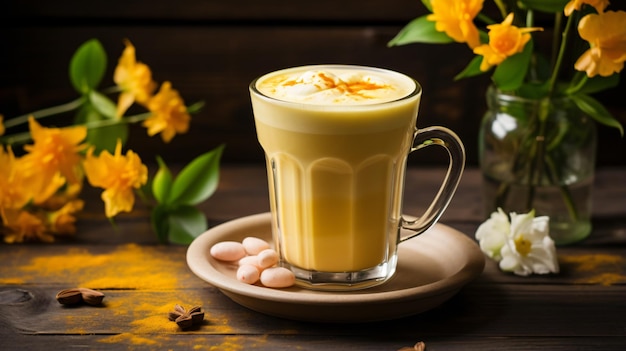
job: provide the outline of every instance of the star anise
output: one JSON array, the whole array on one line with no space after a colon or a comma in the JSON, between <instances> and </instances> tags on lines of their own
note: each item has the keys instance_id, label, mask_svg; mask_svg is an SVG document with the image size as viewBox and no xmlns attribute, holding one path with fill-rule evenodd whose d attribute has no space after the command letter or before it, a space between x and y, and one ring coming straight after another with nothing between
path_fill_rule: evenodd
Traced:
<instances>
[{"instance_id":1,"label":"star anise","mask_svg":"<svg viewBox=\"0 0 626 351\"><path fill-rule=\"evenodd\" d=\"M176 304L173 311L169 311L168 317L170 321L175 321L181 329L186 329L194 325L201 324L204 319L204 312L201 306L195 306L187 311L183 306Z\"/></svg>"}]
</instances>

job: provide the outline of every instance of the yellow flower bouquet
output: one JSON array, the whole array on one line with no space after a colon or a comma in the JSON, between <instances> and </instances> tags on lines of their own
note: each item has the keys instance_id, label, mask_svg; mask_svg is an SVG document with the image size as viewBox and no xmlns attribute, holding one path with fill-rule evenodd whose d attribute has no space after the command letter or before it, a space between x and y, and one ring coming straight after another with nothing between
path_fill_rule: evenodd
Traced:
<instances>
[{"instance_id":1,"label":"yellow flower bouquet","mask_svg":"<svg viewBox=\"0 0 626 351\"><path fill-rule=\"evenodd\" d=\"M464 43L476 55L466 68L454 78L459 79L490 73L493 84L501 91L512 92L528 98L543 98L565 95L573 99L580 108L600 123L617 128L623 133L623 127L600 103L589 95L596 92L616 86L626 57L626 11L604 11L609 5L609 0L493 0L503 18L500 23L481 13L485 0L421 0L432 13L415 19L404 28L389 43L389 47L417 43ZM534 26L535 13L551 13L555 18L553 58L549 59L535 49L531 33L542 32L543 28ZM579 38L585 40L588 47L579 57L573 67L577 73L564 70L563 63L569 45L574 41L573 27L577 28ZM476 22L483 22L485 30L479 29ZM564 28L560 28L564 16L566 20Z\"/></svg>"},{"instance_id":2,"label":"yellow flower bouquet","mask_svg":"<svg viewBox=\"0 0 626 351\"><path fill-rule=\"evenodd\" d=\"M142 123L150 137L159 134L165 143L169 143L175 135L187 132L192 115L202 107L202 101L187 107L177 90L173 89L170 82L163 82L158 90L149 66L136 60L135 47L127 40L114 72L115 87L99 90L106 69L107 55L99 41L93 38L80 46L70 61L69 74L73 87L79 94L77 100L6 120L0 115L0 231L6 243L33 241L53 242L56 236L75 233L76 214L83 209L84 202L79 198L85 179L91 186L104 189L101 196L104 203L105 216L114 224L113 218L123 212L132 212L136 193L152 207L151 224L161 242L187 243L207 229L206 217L195 206L212 195L217 186L222 146L201 155L185 166L175 178L163 160L157 157L159 168L153 178L149 179L148 168L133 150L121 151L129 136L129 124ZM38 122L46 117L71 114L67 125L62 127L47 127ZM125 115L133 104L143 106L148 112L135 115ZM28 124L28 130L9 134L9 130ZM23 144L23 155L17 157L12 148ZM109 94L118 94L117 103L110 99Z\"/></svg>"},{"instance_id":3,"label":"yellow flower bouquet","mask_svg":"<svg viewBox=\"0 0 626 351\"><path fill-rule=\"evenodd\" d=\"M610 11L610 0L421 0L430 13L412 20L389 42L389 46L417 43L463 43L474 55L466 68L456 75L455 80L489 74L492 83L487 92L488 111L482 121L479 136L479 158L485 181L486 214L501 206L506 212L528 212L536 208L538 215L548 215L557 245L581 240L590 233L590 191L593 180L596 140L594 121L616 129L623 137L624 129L620 122L592 94L617 86L626 60L626 11ZM542 43L553 43L548 50L534 42L550 33L552 38L543 38ZM537 23L549 24L553 29L540 27Z\"/></svg>"}]
</instances>

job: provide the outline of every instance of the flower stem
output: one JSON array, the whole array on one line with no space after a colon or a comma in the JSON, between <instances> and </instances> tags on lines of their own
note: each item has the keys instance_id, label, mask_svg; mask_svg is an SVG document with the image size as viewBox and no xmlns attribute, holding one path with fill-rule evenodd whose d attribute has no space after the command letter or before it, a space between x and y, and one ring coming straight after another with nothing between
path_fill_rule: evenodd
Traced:
<instances>
[{"instance_id":1,"label":"flower stem","mask_svg":"<svg viewBox=\"0 0 626 351\"><path fill-rule=\"evenodd\" d=\"M571 193L568 186L563 184L559 184L559 188L570 217L574 221L578 221L579 218L578 211L576 207ZM546 163L552 183L554 184L558 184L561 177L558 167L555 164L553 159L549 155L546 158Z\"/></svg>"},{"instance_id":2,"label":"flower stem","mask_svg":"<svg viewBox=\"0 0 626 351\"><path fill-rule=\"evenodd\" d=\"M553 97L561 66L564 58L568 40L570 29L574 21L573 18L575 16L569 16L566 24L565 28L562 33L562 38L556 60L554 63L552 74L549 81L548 92L548 97ZM557 17L561 14L557 14Z\"/></svg>"},{"instance_id":3,"label":"flower stem","mask_svg":"<svg viewBox=\"0 0 626 351\"><path fill-rule=\"evenodd\" d=\"M85 101L84 96L64 104L56 106L35 111L31 113L22 115L17 117L6 120L4 124L7 129L13 127L23 124L28 122L29 117L32 116L36 119L47 117L74 110L81 106Z\"/></svg>"},{"instance_id":4,"label":"flower stem","mask_svg":"<svg viewBox=\"0 0 626 351\"><path fill-rule=\"evenodd\" d=\"M494 0L494 2L498 8L501 14L502 18L506 18L506 17L508 13L507 8L503 1L501 0Z\"/></svg>"}]
</instances>

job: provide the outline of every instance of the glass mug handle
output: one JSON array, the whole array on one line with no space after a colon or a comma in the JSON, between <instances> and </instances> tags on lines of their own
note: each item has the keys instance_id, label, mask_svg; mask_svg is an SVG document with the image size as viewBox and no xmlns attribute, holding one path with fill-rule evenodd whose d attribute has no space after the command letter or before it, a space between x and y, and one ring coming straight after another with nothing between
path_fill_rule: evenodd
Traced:
<instances>
[{"instance_id":1,"label":"glass mug handle","mask_svg":"<svg viewBox=\"0 0 626 351\"><path fill-rule=\"evenodd\" d=\"M449 156L449 165L446 175L438 192L431 204L422 216L411 220L402 217L401 222L401 227L410 231L400 237L400 242L410 239L423 233L436 223L450 202L455 192L460 180L464 169L465 161L465 152L463 144L457 135L453 132L445 127L434 126L417 130L414 135L413 145L409 152L410 153L428 146L437 145L444 147L447 151Z\"/></svg>"}]
</instances>

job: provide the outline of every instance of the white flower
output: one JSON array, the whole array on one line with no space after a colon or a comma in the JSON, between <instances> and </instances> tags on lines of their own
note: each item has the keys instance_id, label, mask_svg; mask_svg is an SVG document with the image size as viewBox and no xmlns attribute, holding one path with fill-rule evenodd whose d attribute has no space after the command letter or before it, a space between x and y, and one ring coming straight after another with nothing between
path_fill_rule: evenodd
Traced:
<instances>
[{"instance_id":1,"label":"white flower","mask_svg":"<svg viewBox=\"0 0 626 351\"><path fill-rule=\"evenodd\" d=\"M502 259L500 252L505 243L507 236L510 231L510 225L508 217L502 209L499 207L497 212L493 212L488 220L481 224L477 230L475 235L477 240L479 240L479 244L482 251L491 258L497 261Z\"/></svg>"},{"instance_id":2,"label":"white flower","mask_svg":"<svg viewBox=\"0 0 626 351\"><path fill-rule=\"evenodd\" d=\"M509 224L508 218L500 208L498 212L494 212L489 219L478 228L476 235L482 251L490 257L496 260L503 271L509 271L519 275L526 276L533 273L539 274L558 273L559 269L554 241L549 237L549 217L543 216L534 218L534 211L524 214L517 214L513 212L510 215L511 220Z\"/></svg>"}]
</instances>

